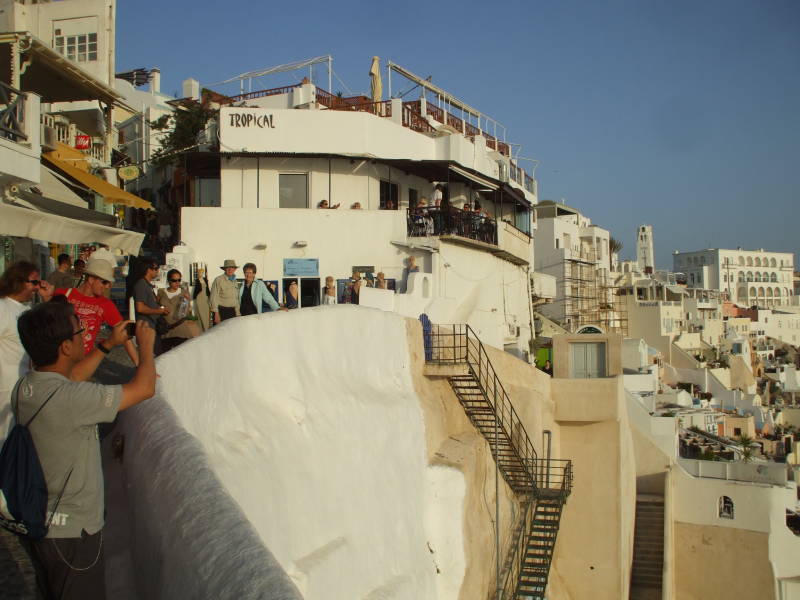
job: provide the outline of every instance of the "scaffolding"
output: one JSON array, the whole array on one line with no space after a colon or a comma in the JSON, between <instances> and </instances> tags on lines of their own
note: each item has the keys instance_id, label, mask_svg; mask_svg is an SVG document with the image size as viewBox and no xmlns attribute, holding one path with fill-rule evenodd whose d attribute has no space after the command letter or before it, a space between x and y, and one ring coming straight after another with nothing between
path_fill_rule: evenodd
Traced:
<instances>
[{"instance_id":1,"label":"scaffolding","mask_svg":"<svg viewBox=\"0 0 800 600\"><path fill-rule=\"evenodd\" d=\"M628 322L625 298L620 293L620 289L612 278L614 274L602 267L593 251L583 251L563 260L562 278L557 282L559 291L564 294L555 301L563 304L562 325L573 333L586 326L595 326L607 333L611 332L620 333L625 337L628 333Z\"/></svg>"}]
</instances>

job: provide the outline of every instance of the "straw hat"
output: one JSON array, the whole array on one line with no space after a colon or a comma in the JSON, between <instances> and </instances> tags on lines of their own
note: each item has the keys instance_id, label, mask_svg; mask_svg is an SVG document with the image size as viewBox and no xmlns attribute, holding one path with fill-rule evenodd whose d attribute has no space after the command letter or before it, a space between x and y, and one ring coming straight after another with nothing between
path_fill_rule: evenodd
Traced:
<instances>
[{"instance_id":1,"label":"straw hat","mask_svg":"<svg viewBox=\"0 0 800 600\"><path fill-rule=\"evenodd\" d=\"M90 275L105 280L113 282L115 278L114 275L114 271L109 261L102 258L94 258L89 260L84 270L84 275Z\"/></svg>"},{"instance_id":2,"label":"straw hat","mask_svg":"<svg viewBox=\"0 0 800 600\"><path fill-rule=\"evenodd\" d=\"M224 270L224 269L229 268L238 268L238 265L236 265L236 261L233 259L225 259L224 263L220 268Z\"/></svg>"}]
</instances>

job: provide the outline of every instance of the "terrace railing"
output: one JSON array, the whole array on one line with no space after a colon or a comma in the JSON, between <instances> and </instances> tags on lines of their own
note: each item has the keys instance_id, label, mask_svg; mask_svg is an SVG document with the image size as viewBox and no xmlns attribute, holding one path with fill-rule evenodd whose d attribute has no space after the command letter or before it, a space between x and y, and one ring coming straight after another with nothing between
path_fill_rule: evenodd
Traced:
<instances>
[{"instance_id":1,"label":"terrace railing","mask_svg":"<svg viewBox=\"0 0 800 600\"><path fill-rule=\"evenodd\" d=\"M454 235L490 244L497 245L497 224L495 220L467 211L451 208L450 209L430 207L430 208L417 208L407 209L407 233L409 237L422 237L431 236Z\"/></svg>"},{"instance_id":2,"label":"terrace railing","mask_svg":"<svg viewBox=\"0 0 800 600\"><path fill-rule=\"evenodd\" d=\"M231 102L236 102L282 94L291 93L293 89L300 86L301 84L292 85L250 92L231 97Z\"/></svg>"},{"instance_id":3,"label":"terrace railing","mask_svg":"<svg viewBox=\"0 0 800 600\"><path fill-rule=\"evenodd\" d=\"M339 103L334 103L329 107L331 110L359 112L366 112L377 116L388 117L392 117L392 105L390 99L385 101L350 103L343 102Z\"/></svg>"},{"instance_id":4,"label":"terrace railing","mask_svg":"<svg viewBox=\"0 0 800 600\"><path fill-rule=\"evenodd\" d=\"M26 95L22 92L12 87L5 83L0 82L0 137L16 142L28 140L25 131L25 101Z\"/></svg>"},{"instance_id":5,"label":"terrace railing","mask_svg":"<svg viewBox=\"0 0 800 600\"><path fill-rule=\"evenodd\" d=\"M427 134L434 134L436 131L421 114L418 108L420 102L408 102L403 104L402 122L403 126L407 127L414 131Z\"/></svg>"}]
</instances>

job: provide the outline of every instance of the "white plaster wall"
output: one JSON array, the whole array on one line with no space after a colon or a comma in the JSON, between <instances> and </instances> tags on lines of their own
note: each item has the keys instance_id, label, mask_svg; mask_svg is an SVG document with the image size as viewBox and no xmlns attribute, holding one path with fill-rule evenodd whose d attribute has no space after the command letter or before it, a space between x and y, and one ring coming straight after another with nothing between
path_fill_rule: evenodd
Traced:
<instances>
[{"instance_id":1,"label":"white plaster wall","mask_svg":"<svg viewBox=\"0 0 800 600\"><path fill-rule=\"evenodd\" d=\"M387 599L457 598L465 570L462 535L464 484L462 473L452 468L427 466L425 426L410 375L405 320L393 314L352 306L336 306L253 316L233 320L159 358L159 397L173 407L184 428L201 442L215 474L242 509L264 542L307 600L339 598Z\"/></svg>"},{"instance_id":2,"label":"white plaster wall","mask_svg":"<svg viewBox=\"0 0 800 600\"><path fill-rule=\"evenodd\" d=\"M68 2L43 2L17 7L12 27L3 31L29 31L50 47L54 44L54 30L53 21L90 17L94 18L96 27L79 33L98 33L98 61L74 63L107 85L112 82L115 66L115 28L116 6L115 0L72 0Z\"/></svg>"},{"instance_id":3,"label":"white plaster wall","mask_svg":"<svg viewBox=\"0 0 800 600\"><path fill-rule=\"evenodd\" d=\"M363 209L378 210L380 201L380 181L385 180L398 185L399 208L408 208L409 188L417 190L419 198L432 196L433 184L422 178L406 174L399 169L355 158L351 160L319 158L225 157L221 160L221 183L222 195L221 206L229 208L279 208L279 174L308 174L308 208L316 208L321 199L327 199L332 205L341 204L340 210L350 209L354 202L360 202ZM455 189L451 189L451 197L459 197Z\"/></svg>"},{"instance_id":4,"label":"white plaster wall","mask_svg":"<svg viewBox=\"0 0 800 600\"><path fill-rule=\"evenodd\" d=\"M222 107L220 115L220 144L222 152L281 153L307 153L345 155L391 159L434 160L450 160L495 179L499 178L499 168L495 153L487 148L481 137L477 144L460 133L432 137L413 131L396 121L395 115L391 118L381 117L364 112L324 110L300 110L276 106L272 108ZM248 114L257 116L272 115L272 127L233 126L232 116ZM533 193L523 189L514 182L509 182L532 202L537 200ZM270 104L280 105L282 101L274 100Z\"/></svg>"},{"instance_id":5,"label":"white plaster wall","mask_svg":"<svg viewBox=\"0 0 800 600\"><path fill-rule=\"evenodd\" d=\"M776 579L800 576L800 563L797 559L800 554L800 537L794 535L787 527L785 521L785 509L795 507L795 487L783 487L706 478L697 478L689 475L678 465L674 470L675 520L700 525L710 525L769 533L770 558ZM734 519L718 518L718 499L724 495L730 497L734 503Z\"/></svg>"},{"instance_id":6,"label":"white plaster wall","mask_svg":"<svg viewBox=\"0 0 800 600\"><path fill-rule=\"evenodd\" d=\"M402 292L407 257L416 256L421 272L430 274L430 295L426 302L421 289L413 301L395 298L397 312L416 319L424 310L435 323L470 323L484 342L499 348L511 343L525 351L531 336L527 270L483 251L440 242L434 239L407 240L405 213L397 211L377 211L292 209L182 208L182 241L194 250L195 260L209 264L211 277L221 272L216 269L227 258L234 258L240 266L249 261L257 265L259 278L270 280L283 279L283 258L318 258L320 280L331 274L336 279L349 278L355 265L369 265L398 281L398 289ZM507 323L520 328L520 337L509 336ZM259 244L267 244L266 250L255 250ZM296 241L308 242L305 247L297 247Z\"/></svg>"}]
</instances>

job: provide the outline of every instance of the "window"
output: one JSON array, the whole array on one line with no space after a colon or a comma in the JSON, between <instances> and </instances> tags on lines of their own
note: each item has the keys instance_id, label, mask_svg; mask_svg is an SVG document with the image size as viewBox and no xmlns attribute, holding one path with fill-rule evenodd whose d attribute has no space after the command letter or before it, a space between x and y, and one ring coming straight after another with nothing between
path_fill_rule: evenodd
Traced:
<instances>
[{"instance_id":1,"label":"window","mask_svg":"<svg viewBox=\"0 0 800 600\"><path fill-rule=\"evenodd\" d=\"M84 62L97 61L98 57L98 45L96 33L88 33L73 35L64 35L63 29L55 29L54 42L54 47L56 51L70 59L77 62Z\"/></svg>"},{"instance_id":2,"label":"window","mask_svg":"<svg viewBox=\"0 0 800 600\"><path fill-rule=\"evenodd\" d=\"M718 504L718 514L719 518L734 519L734 504L731 498L727 496L720 496Z\"/></svg>"},{"instance_id":3,"label":"window","mask_svg":"<svg viewBox=\"0 0 800 600\"><path fill-rule=\"evenodd\" d=\"M418 198L418 190L412 188L408 188L408 204L409 208L413 208L417 206Z\"/></svg>"},{"instance_id":4,"label":"window","mask_svg":"<svg viewBox=\"0 0 800 600\"><path fill-rule=\"evenodd\" d=\"M301 174L279 174L279 208L308 208L308 178L306 173Z\"/></svg>"},{"instance_id":5,"label":"window","mask_svg":"<svg viewBox=\"0 0 800 600\"><path fill-rule=\"evenodd\" d=\"M381 180L380 183L380 209L398 209L399 193L399 189L397 183L390 183L389 181Z\"/></svg>"},{"instance_id":6,"label":"window","mask_svg":"<svg viewBox=\"0 0 800 600\"><path fill-rule=\"evenodd\" d=\"M734 437L738 437L741 436L742 431L741 428L734 427Z\"/></svg>"}]
</instances>

